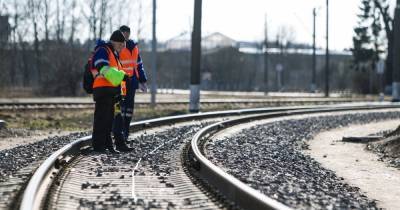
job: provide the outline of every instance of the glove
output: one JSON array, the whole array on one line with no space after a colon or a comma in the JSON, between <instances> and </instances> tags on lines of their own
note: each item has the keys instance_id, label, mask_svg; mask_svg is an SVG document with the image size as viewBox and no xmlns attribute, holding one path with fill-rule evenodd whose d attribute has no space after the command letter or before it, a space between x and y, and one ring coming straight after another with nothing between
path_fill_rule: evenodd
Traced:
<instances>
[{"instance_id":1,"label":"glove","mask_svg":"<svg viewBox=\"0 0 400 210\"><path fill-rule=\"evenodd\" d=\"M145 83L139 83L139 88L142 92L146 93L147 91L147 84Z\"/></svg>"},{"instance_id":2,"label":"glove","mask_svg":"<svg viewBox=\"0 0 400 210\"><path fill-rule=\"evenodd\" d=\"M120 84L123 79L125 75L126 74L122 71L121 71L114 67L107 66L103 66L100 71L100 72L107 80L108 81L114 86L116 86L120 85Z\"/></svg>"}]
</instances>

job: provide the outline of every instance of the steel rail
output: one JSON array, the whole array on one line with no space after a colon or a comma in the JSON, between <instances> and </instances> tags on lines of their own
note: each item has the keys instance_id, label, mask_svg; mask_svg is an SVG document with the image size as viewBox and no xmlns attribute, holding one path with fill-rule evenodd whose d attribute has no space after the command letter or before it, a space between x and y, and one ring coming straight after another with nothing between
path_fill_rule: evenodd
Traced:
<instances>
[{"instance_id":1,"label":"steel rail","mask_svg":"<svg viewBox=\"0 0 400 210\"><path fill-rule=\"evenodd\" d=\"M21 210L33 210L40 209L43 203L45 191L50 185L52 179L58 171L61 163L66 161L62 159L68 156L75 156L80 153L81 148L91 144L91 136L86 136L70 143L54 153L41 164L29 181L27 186L24 191L20 207ZM139 130L187 121L195 120L228 116L236 116L254 114L277 112L284 112L298 110L305 110L312 109L316 107L323 108L333 107L330 105L322 105L320 106L298 106L279 108L281 107L269 108L245 109L239 110L221 111L182 115L169 117L165 117L135 122L130 124L131 129ZM353 105L345 105L346 108Z\"/></svg>"},{"instance_id":2,"label":"steel rail","mask_svg":"<svg viewBox=\"0 0 400 210\"><path fill-rule=\"evenodd\" d=\"M23 195L20 207L21 210L33 210L40 209L44 200L43 193L50 184L48 183L54 176L53 172L57 173L58 168L62 158L68 155L73 156L79 154L81 147L91 144L91 136L86 136L70 143L54 153L42 163L32 176L23 194ZM175 116L158 118L136 122L130 124L131 129L141 130L143 129L165 125L186 121L210 118L239 115L281 111L287 110L310 109L310 106L298 106L296 107L274 108L267 108L249 109L225 111L207 112L206 113L190 114Z\"/></svg>"},{"instance_id":3,"label":"steel rail","mask_svg":"<svg viewBox=\"0 0 400 210\"><path fill-rule=\"evenodd\" d=\"M264 99L260 98L246 99L239 98L237 99L233 99L227 98L229 99L205 99L200 103L238 103L242 102L249 103L257 103L280 102L289 102L293 101L306 102L310 101L313 102L365 102L370 100L359 98L332 98L328 99L324 98L292 98ZM9 105L9 106L16 105L90 105L94 105L94 101L62 101L58 102L50 101L15 101L9 100L11 101L1 101L0 106L4 106ZM166 101L161 100L161 101L156 102L162 104L186 104L190 102L183 100L172 101L164 100ZM151 102L138 101L137 104L148 104Z\"/></svg>"},{"instance_id":4,"label":"steel rail","mask_svg":"<svg viewBox=\"0 0 400 210\"><path fill-rule=\"evenodd\" d=\"M41 192L45 191L48 185L48 178L52 179L51 172L57 172L59 168L60 160L64 157L68 155L76 155L80 151L81 147L90 143L91 137L87 136L75 141L75 142L66 145L60 149L55 152L45 160L35 172L31 178L25 191L24 192L23 199L21 204L20 209L40 209L40 206L43 200L43 198L37 195Z\"/></svg>"},{"instance_id":5,"label":"steel rail","mask_svg":"<svg viewBox=\"0 0 400 210\"><path fill-rule=\"evenodd\" d=\"M305 99L295 99L291 100L287 99L283 100L264 100L260 99L246 100L230 100L213 101L215 100L207 101L202 101L201 104L208 106L212 105L233 104L258 104L263 105L267 104L272 105L280 105L287 104L285 105L302 104L323 104L359 102L366 102L362 99L338 99L322 100L313 99L309 100ZM64 106L69 106L75 108L91 108L94 106L94 102L45 102L15 102L12 101L8 102L0 102L0 110L19 109L53 109L58 108ZM190 102L182 101L160 101L156 105L165 106L184 105L188 105ZM147 102L135 102L136 106L146 106L150 104Z\"/></svg>"},{"instance_id":6,"label":"steel rail","mask_svg":"<svg viewBox=\"0 0 400 210\"><path fill-rule=\"evenodd\" d=\"M198 175L206 182L228 199L244 209L259 210L273 209L288 210L292 208L290 208L270 198L258 191L254 189L227 173L207 159L202 153L202 146L207 140L207 136L211 136L215 133L232 126L257 120L264 119L269 119L292 115L330 112L345 111L378 109L395 108L400 108L399 103L394 105L383 105L381 106L375 105L360 107L351 106L335 108L321 108L309 110L291 110L257 115L215 123L204 128L197 132L192 139L191 144L191 150L193 155L194 167L198 171Z\"/></svg>"}]
</instances>

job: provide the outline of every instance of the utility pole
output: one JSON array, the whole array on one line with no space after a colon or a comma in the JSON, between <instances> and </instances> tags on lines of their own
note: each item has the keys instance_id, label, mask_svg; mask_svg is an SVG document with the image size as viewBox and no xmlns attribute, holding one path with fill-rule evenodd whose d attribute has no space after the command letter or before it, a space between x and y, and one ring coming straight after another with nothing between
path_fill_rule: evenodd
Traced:
<instances>
[{"instance_id":1,"label":"utility pole","mask_svg":"<svg viewBox=\"0 0 400 210\"><path fill-rule=\"evenodd\" d=\"M189 112L199 112L200 92L200 78L201 56L201 26L202 4L202 0L195 0L194 11L194 21L192 34L191 49L191 73L190 96L190 103Z\"/></svg>"},{"instance_id":2,"label":"utility pole","mask_svg":"<svg viewBox=\"0 0 400 210\"><path fill-rule=\"evenodd\" d=\"M311 88L311 92L315 92L316 90L316 10L314 7L313 12L313 48L312 65L312 73Z\"/></svg>"},{"instance_id":3,"label":"utility pole","mask_svg":"<svg viewBox=\"0 0 400 210\"><path fill-rule=\"evenodd\" d=\"M392 101L395 102L399 102L400 100L400 0L397 0L395 10L394 16L393 31L393 60L393 85L392 97L393 95Z\"/></svg>"},{"instance_id":4,"label":"utility pole","mask_svg":"<svg viewBox=\"0 0 400 210\"><path fill-rule=\"evenodd\" d=\"M325 84L325 97L329 97L329 76L330 72L329 67L329 0L326 0L326 59Z\"/></svg>"},{"instance_id":5,"label":"utility pole","mask_svg":"<svg viewBox=\"0 0 400 210\"><path fill-rule=\"evenodd\" d=\"M156 28L156 0L153 0L153 10L152 29L152 57L151 64L152 62L151 77L152 75L151 82L151 107L153 107L154 108L156 104L156 100L157 84L156 86L157 79L156 75L157 63L157 47Z\"/></svg>"},{"instance_id":6,"label":"utility pole","mask_svg":"<svg viewBox=\"0 0 400 210\"><path fill-rule=\"evenodd\" d=\"M264 45L265 49L264 54L264 94L267 95L269 91L268 84L268 63L269 65L268 58L269 58L268 53L268 30L267 19L267 15L265 15L265 20L264 41Z\"/></svg>"}]
</instances>

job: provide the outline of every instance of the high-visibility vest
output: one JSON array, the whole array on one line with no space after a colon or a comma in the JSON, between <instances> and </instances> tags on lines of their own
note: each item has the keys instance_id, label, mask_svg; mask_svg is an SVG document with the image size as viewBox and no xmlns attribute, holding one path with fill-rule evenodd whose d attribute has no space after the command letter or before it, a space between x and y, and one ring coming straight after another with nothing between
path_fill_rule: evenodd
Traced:
<instances>
[{"instance_id":1,"label":"high-visibility vest","mask_svg":"<svg viewBox=\"0 0 400 210\"><path fill-rule=\"evenodd\" d=\"M123 71L131 77L134 75L139 79L139 75L137 67L138 66L137 62L139 54L139 50L137 46L136 46L131 50L130 50L127 48L126 47L121 50L120 55L120 59L122 66Z\"/></svg>"},{"instance_id":2,"label":"high-visibility vest","mask_svg":"<svg viewBox=\"0 0 400 210\"><path fill-rule=\"evenodd\" d=\"M107 46L105 48L107 51L108 55L109 67L113 67L118 69L122 69L122 67L120 63L116 58L114 54L111 49ZM94 81L93 86L93 88L102 87L117 87L113 85L103 76L97 76ZM100 72L100 69L97 70Z\"/></svg>"}]
</instances>

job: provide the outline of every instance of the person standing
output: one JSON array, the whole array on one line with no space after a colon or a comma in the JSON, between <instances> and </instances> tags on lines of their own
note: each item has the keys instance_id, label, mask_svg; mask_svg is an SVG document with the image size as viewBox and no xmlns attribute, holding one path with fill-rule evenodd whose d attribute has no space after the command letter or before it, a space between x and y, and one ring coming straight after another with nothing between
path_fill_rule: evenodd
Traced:
<instances>
[{"instance_id":1,"label":"person standing","mask_svg":"<svg viewBox=\"0 0 400 210\"><path fill-rule=\"evenodd\" d=\"M134 106L134 101L136 89L140 88L143 92L147 92L147 86L146 84L147 80L139 50L138 44L129 38L130 36L130 28L124 25L120 27L120 30L123 34L126 40L126 47L122 49L120 55L120 59L122 66L123 71L129 76L122 84L122 92L123 97L119 104L120 108L120 113L116 113L114 120L113 127L113 132L116 144L117 150L124 151L132 151L133 149L128 147L126 144L129 134L129 126L133 116ZM124 85L126 88L126 93L124 93Z\"/></svg>"},{"instance_id":2,"label":"person standing","mask_svg":"<svg viewBox=\"0 0 400 210\"><path fill-rule=\"evenodd\" d=\"M92 67L91 71L94 78L93 89L93 98L95 102L94 120L92 138L92 144L94 151L101 152L105 152L107 148L112 153L120 153L114 149L111 136L114 114L114 106L117 95L118 97L121 82L126 78L124 71L121 70L122 66L119 60L119 54L125 46L125 38L121 31L118 30L113 32L108 43L101 42L96 46L92 61Z\"/></svg>"}]
</instances>

